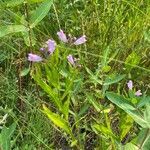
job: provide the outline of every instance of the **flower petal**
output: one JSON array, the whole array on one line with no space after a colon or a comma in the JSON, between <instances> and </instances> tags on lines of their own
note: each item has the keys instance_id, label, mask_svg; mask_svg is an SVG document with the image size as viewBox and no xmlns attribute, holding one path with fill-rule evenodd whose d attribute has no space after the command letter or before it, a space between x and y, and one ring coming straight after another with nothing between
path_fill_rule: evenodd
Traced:
<instances>
[{"instance_id":1,"label":"flower petal","mask_svg":"<svg viewBox=\"0 0 150 150\"><path fill-rule=\"evenodd\" d=\"M48 50L50 53L51 55L54 51L56 46L56 42L53 40L49 39L46 43L48 44Z\"/></svg>"},{"instance_id":2,"label":"flower petal","mask_svg":"<svg viewBox=\"0 0 150 150\"><path fill-rule=\"evenodd\" d=\"M69 63L73 65L75 65L75 62L73 57L70 53L67 57Z\"/></svg>"},{"instance_id":3,"label":"flower petal","mask_svg":"<svg viewBox=\"0 0 150 150\"><path fill-rule=\"evenodd\" d=\"M39 56L35 54L29 53L28 56L28 61L37 62L43 61L41 60L43 59Z\"/></svg>"},{"instance_id":4,"label":"flower petal","mask_svg":"<svg viewBox=\"0 0 150 150\"><path fill-rule=\"evenodd\" d=\"M136 97L137 96L141 96L142 95L141 90L139 90L135 92Z\"/></svg>"},{"instance_id":5,"label":"flower petal","mask_svg":"<svg viewBox=\"0 0 150 150\"><path fill-rule=\"evenodd\" d=\"M77 39L74 43L75 45L79 45L84 43L88 40L86 40L86 36L84 34L83 36Z\"/></svg>"},{"instance_id":6,"label":"flower petal","mask_svg":"<svg viewBox=\"0 0 150 150\"><path fill-rule=\"evenodd\" d=\"M59 30L61 31L57 32L57 34L59 38L62 42L67 43L68 41L68 40L64 32L62 31L64 30Z\"/></svg>"},{"instance_id":7,"label":"flower petal","mask_svg":"<svg viewBox=\"0 0 150 150\"><path fill-rule=\"evenodd\" d=\"M133 85L133 84L132 80L128 80L130 81L127 83L127 85L130 91L131 89L132 91Z\"/></svg>"}]
</instances>

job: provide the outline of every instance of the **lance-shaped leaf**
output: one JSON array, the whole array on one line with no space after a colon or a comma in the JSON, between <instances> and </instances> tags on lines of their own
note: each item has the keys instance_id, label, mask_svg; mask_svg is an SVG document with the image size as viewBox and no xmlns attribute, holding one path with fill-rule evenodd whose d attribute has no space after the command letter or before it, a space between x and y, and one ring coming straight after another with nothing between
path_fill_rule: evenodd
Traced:
<instances>
[{"instance_id":1,"label":"lance-shaped leaf","mask_svg":"<svg viewBox=\"0 0 150 150\"><path fill-rule=\"evenodd\" d=\"M138 124L144 128L150 128L150 127L148 120L150 119L144 118L144 114L138 110L136 110L138 109L131 104L133 103L131 103L126 99L124 97L112 92L107 92L106 95L109 100L113 103L115 104L122 109L132 117L134 121L138 123Z\"/></svg>"},{"instance_id":2,"label":"lance-shaped leaf","mask_svg":"<svg viewBox=\"0 0 150 150\"><path fill-rule=\"evenodd\" d=\"M126 75L116 75L118 74L110 76L109 76L105 79L104 84L105 85L110 85L118 82L122 80L125 76Z\"/></svg>"},{"instance_id":3,"label":"lance-shaped leaf","mask_svg":"<svg viewBox=\"0 0 150 150\"><path fill-rule=\"evenodd\" d=\"M46 16L50 9L53 2L53 0L47 0L43 2L33 13L30 20L30 28L33 28L34 27Z\"/></svg>"},{"instance_id":4,"label":"lance-shaped leaf","mask_svg":"<svg viewBox=\"0 0 150 150\"><path fill-rule=\"evenodd\" d=\"M0 29L0 37L2 37L11 33L21 32L25 32L29 30L24 26L22 25L9 25L7 26L1 26Z\"/></svg>"},{"instance_id":5,"label":"lance-shaped leaf","mask_svg":"<svg viewBox=\"0 0 150 150\"><path fill-rule=\"evenodd\" d=\"M97 134L101 133L108 136L113 137L116 139L118 138L112 133L112 131L103 125L101 124L94 123L92 126L92 128Z\"/></svg>"},{"instance_id":6,"label":"lance-shaped leaf","mask_svg":"<svg viewBox=\"0 0 150 150\"><path fill-rule=\"evenodd\" d=\"M43 106L43 110L44 108L43 113L45 113L52 122L58 127L64 130L66 133L71 134L71 131L67 122L59 115L50 111L50 109L48 109L44 104Z\"/></svg>"},{"instance_id":7,"label":"lance-shaped leaf","mask_svg":"<svg viewBox=\"0 0 150 150\"><path fill-rule=\"evenodd\" d=\"M10 0L6 2L6 6L9 7L13 7L17 6L21 4L23 4L24 0Z\"/></svg>"}]
</instances>

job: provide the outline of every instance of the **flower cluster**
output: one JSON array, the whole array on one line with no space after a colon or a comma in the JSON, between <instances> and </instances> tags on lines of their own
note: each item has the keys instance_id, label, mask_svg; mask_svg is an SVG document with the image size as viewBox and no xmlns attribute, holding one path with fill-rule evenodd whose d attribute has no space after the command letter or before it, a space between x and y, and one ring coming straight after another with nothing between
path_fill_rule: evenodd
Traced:
<instances>
[{"instance_id":1,"label":"flower cluster","mask_svg":"<svg viewBox=\"0 0 150 150\"><path fill-rule=\"evenodd\" d=\"M56 46L56 42L53 40L50 39L46 42L47 46L47 52L50 54L48 55L52 55L54 53ZM28 61L37 62L39 62L43 60L43 58L35 54L31 53L29 53L28 56ZM59 30L61 31L57 32L57 34L60 40L65 43L68 43L69 39L67 39L67 37L65 33L64 34L63 30ZM80 37L73 42L74 45L80 45L86 42L86 36L84 35ZM75 66L76 59L75 59L70 53L67 57L68 62L72 65ZM45 48L40 48L41 51L45 51Z\"/></svg>"},{"instance_id":2,"label":"flower cluster","mask_svg":"<svg viewBox=\"0 0 150 150\"><path fill-rule=\"evenodd\" d=\"M127 85L130 91L131 90L133 89L133 84L132 80L128 80L130 81L127 83ZM142 95L141 90L139 90L135 92L136 97L137 96L141 96Z\"/></svg>"}]
</instances>

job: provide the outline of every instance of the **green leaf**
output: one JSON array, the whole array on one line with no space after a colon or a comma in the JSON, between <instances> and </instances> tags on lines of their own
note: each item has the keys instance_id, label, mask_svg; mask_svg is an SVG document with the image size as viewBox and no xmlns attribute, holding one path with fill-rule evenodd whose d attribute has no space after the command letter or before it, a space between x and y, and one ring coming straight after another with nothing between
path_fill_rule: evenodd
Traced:
<instances>
[{"instance_id":1,"label":"green leaf","mask_svg":"<svg viewBox=\"0 0 150 150\"><path fill-rule=\"evenodd\" d=\"M91 103L97 112L103 111L102 110L102 106L101 108L100 102L99 104L91 94L87 94L86 96L88 101L90 102L90 105Z\"/></svg>"},{"instance_id":2,"label":"green leaf","mask_svg":"<svg viewBox=\"0 0 150 150\"><path fill-rule=\"evenodd\" d=\"M132 104L132 102L131 104L128 100L121 96L115 93L111 92L106 92L106 95L107 97L110 101L118 106L124 110L127 111L127 112L132 110L132 111L136 109Z\"/></svg>"},{"instance_id":3,"label":"green leaf","mask_svg":"<svg viewBox=\"0 0 150 150\"><path fill-rule=\"evenodd\" d=\"M53 0L47 0L43 2L33 13L31 17L30 24L30 28L33 28L34 27L46 16L50 9L52 4L53 4Z\"/></svg>"},{"instance_id":4,"label":"green leaf","mask_svg":"<svg viewBox=\"0 0 150 150\"><path fill-rule=\"evenodd\" d=\"M92 83L97 84L98 83L102 85L102 81L98 78L99 77L95 75L90 69L86 67L87 68L85 68L87 72L90 76L90 79Z\"/></svg>"},{"instance_id":5,"label":"green leaf","mask_svg":"<svg viewBox=\"0 0 150 150\"><path fill-rule=\"evenodd\" d=\"M146 104L150 104L150 96L146 96L148 97L143 97L137 105L138 107L142 107L146 105Z\"/></svg>"},{"instance_id":6,"label":"green leaf","mask_svg":"<svg viewBox=\"0 0 150 150\"><path fill-rule=\"evenodd\" d=\"M124 78L125 78L125 75L116 75L118 74L114 75L108 76L104 82L104 85L110 85L116 83L120 81Z\"/></svg>"},{"instance_id":7,"label":"green leaf","mask_svg":"<svg viewBox=\"0 0 150 150\"><path fill-rule=\"evenodd\" d=\"M103 67L107 66L110 52L110 48L108 46L107 48L103 50L103 56L102 63L101 61L102 67Z\"/></svg>"},{"instance_id":8,"label":"green leaf","mask_svg":"<svg viewBox=\"0 0 150 150\"><path fill-rule=\"evenodd\" d=\"M31 68L26 68L20 72L20 76L25 76L29 73L30 69Z\"/></svg>"},{"instance_id":9,"label":"green leaf","mask_svg":"<svg viewBox=\"0 0 150 150\"><path fill-rule=\"evenodd\" d=\"M143 129L141 130L136 138L133 143L137 145L138 145L139 149L145 150L149 150L150 144L150 129L146 128L148 129Z\"/></svg>"},{"instance_id":10,"label":"green leaf","mask_svg":"<svg viewBox=\"0 0 150 150\"><path fill-rule=\"evenodd\" d=\"M17 6L21 4L23 4L24 0L10 0L6 2L5 2L7 7L13 7Z\"/></svg>"},{"instance_id":11,"label":"green leaf","mask_svg":"<svg viewBox=\"0 0 150 150\"><path fill-rule=\"evenodd\" d=\"M135 145L131 143L127 143L126 145L121 148L124 150L139 150L139 148Z\"/></svg>"},{"instance_id":12,"label":"green leaf","mask_svg":"<svg viewBox=\"0 0 150 150\"><path fill-rule=\"evenodd\" d=\"M147 103L146 108L144 112L144 120L146 120L147 124L147 125L150 129L150 105L148 104Z\"/></svg>"},{"instance_id":13,"label":"green leaf","mask_svg":"<svg viewBox=\"0 0 150 150\"><path fill-rule=\"evenodd\" d=\"M110 71L111 69L112 68L108 65L107 65L102 68L102 72L106 73Z\"/></svg>"},{"instance_id":14,"label":"green leaf","mask_svg":"<svg viewBox=\"0 0 150 150\"><path fill-rule=\"evenodd\" d=\"M29 32L22 32L22 35L24 39L25 44L28 46L30 46L31 43L33 47L36 43L36 38L34 33L32 29L31 31L30 38L29 36ZM30 42L30 40L31 40L31 41Z\"/></svg>"},{"instance_id":15,"label":"green leaf","mask_svg":"<svg viewBox=\"0 0 150 150\"><path fill-rule=\"evenodd\" d=\"M7 26L1 26L0 29L0 37L2 37L11 33L21 32L25 32L28 31L26 27L22 25L9 25Z\"/></svg>"},{"instance_id":16,"label":"green leaf","mask_svg":"<svg viewBox=\"0 0 150 150\"><path fill-rule=\"evenodd\" d=\"M95 131L95 130L99 132L97 133L103 133L105 135L116 138L116 137L112 132L111 130L110 130L106 127L102 125L96 123L92 125L93 130Z\"/></svg>"},{"instance_id":17,"label":"green leaf","mask_svg":"<svg viewBox=\"0 0 150 150\"><path fill-rule=\"evenodd\" d=\"M11 142L10 144L11 140L11 137L14 131L15 131L16 125L14 122L9 128L5 127L2 128L4 129L2 129L0 138L2 139L0 139L1 143L0 144L2 148L2 150L11 150Z\"/></svg>"},{"instance_id":18,"label":"green leaf","mask_svg":"<svg viewBox=\"0 0 150 150\"><path fill-rule=\"evenodd\" d=\"M87 112L90 106L90 104L84 103L85 104L81 107L79 112L78 115L80 117Z\"/></svg>"},{"instance_id":19,"label":"green leaf","mask_svg":"<svg viewBox=\"0 0 150 150\"><path fill-rule=\"evenodd\" d=\"M140 60L140 56L133 51L131 54L129 54L125 61L125 66L128 71L129 71L135 67L135 66L139 64Z\"/></svg>"},{"instance_id":20,"label":"green leaf","mask_svg":"<svg viewBox=\"0 0 150 150\"><path fill-rule=\"evenodd\" d=\"M122 109L132 117L134 121L138 123L138 124L144 128L148 128L150 127L150 123L144 118L144 114L135 108L128 100L121 96L115 93L111 92L107 92L106 95L109 100L113 103L115 104Z\"/></svg>"},{"instance_id":21,"label":"green leaf","mask_svg":"<svg viewBox=\"0 0 150 150\"><path fill-rule=\"evenodd\" d=\"M36 74L34 73L32 73L32 76L33 78L36 82L48 95L55 104L59 109L60 110L62 111L62 105L58 95L57 91L53 90L52 87L47 84L42 78L40 72L42 70L37 70Z\"/></svg>"},{"instance_id":22,"label":"green leaf","mask_svg":"<svg viewBox=\"0 0 150 150\"><path fill-rule=\"evenodd\" d=\"M45 113L52 122L58 127L64 130L65 131L67 132L65 133L71 134L71 131L67 123L62 117L57 114L50 111L50 109L48 109L44 104L43 106L43 110L44 108L43 113Z\"/></svg>"},{"instance_id":23,"label":"green leaf","mask_svg":"<svg viewBox=\"0 0 150 150\"><path fill-rule=\"evenodd\" d=\"M120 131L121 131L120 135L120 139L123 140L123 139L127 134L133 126L133 122L134 122L132 118L132 117L127 114L123 115L125 114L121 115L120 122Z\"/></svg>"},{"instance_id":24,"label":"green leaf","mask_svg":"<svg viewBox=\"0 0 150 150\"><path fill-rule=\"evenodd\" d=\"M62 112L65 116L66 120L68 120L69 109L70 101L70 96L68 96L66 101L64 102Z\"/></svg>"}]
</instances>

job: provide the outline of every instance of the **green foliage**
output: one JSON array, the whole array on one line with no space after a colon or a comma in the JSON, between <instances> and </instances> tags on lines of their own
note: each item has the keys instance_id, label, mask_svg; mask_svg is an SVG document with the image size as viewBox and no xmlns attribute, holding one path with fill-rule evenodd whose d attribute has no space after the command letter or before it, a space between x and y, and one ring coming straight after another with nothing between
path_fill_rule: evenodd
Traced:
<instances>
[{"instance_id":1,"label":"green foliage","mask_svg":"<svg viewBox=\"0 0 150 150\"><path fill-rule=\"evenodd\" d=\"M29 73L30 69L31 68L25 68L25 69L21 71L20 76L25 76Z\"/></svg>"},{"instance_id":2,"label":"green foliage","mask_svg":"<svg viewBox=\"0 0 150 150\"><path fill-rule=\"evenodd\" d=\"M107 92L106 95L109 100L113 103L115 104L122 109L131 116L134 120L135 121L141 126L144 128L150 128L149 112L148 114L148 112L150 109L147 104L145 111L143 112L139 110L131 103L126 99L124 97L120 96L119 95L112 92Z\"/></svg>"},{"instance_id":3,"label":"green foliage","mask_svg":"<svg viewBox=\"0 0 150 150\"><path fill-rule=\"evenodd\" d=\"M149 34L149 0L143 0L129 1L125 0L121 1L88 0L84 1L50 0L0 0L0 18L1 22L0 31L1 44L0 55L0 106L0 125L1 129L0 141L1 149L27 150L42 149L46 150L53 149L100 149L104 150L129 149L134 150L139 149L148 150L150 143L150 125L150 115L149 78ZM45 41L49 39L54 39L57 44L56 49L52 55L39 51L39 47L46 47ZM87 37L87 43L78 47L73 44L74 40L70 38L69 34L78 37L84 33ZM26 57L29 52L35 53L43 57L43 61L38 63L28 63ZM68 63L66 58L69 54L73 54L79 61L80 66L73 67ZM57 36L57 32L60 28L64 31L69 39L68 43L60 42ZM126 90L126 82L131 79L136 81L132 90ZM143 96L135 96L135 92L140 88ZM17 128L11 126L7 128L5 128L14 122L17 122ZM8 114L8 118L1 123L5 114ZM30 70L31 77L28 75ZM15 134L9 134L15 131Z\"/></svg>"},{"instance_id":4,"label":"green foliage","mask_svg":"<svg viewBox=\"0 0 150 150\"><path fill-rule=\"evenodd\" d=\"M34 27L46 16L50 9L53 2L53 0L47 0L43 2L32 14L30 21L30 28L33 28Z\"/></svg>"},{"instance_id":5,"label":"green foliage","mask_svg":"<svg viewBox=\"0 0 150 150\"><path fill-rule=\"evenodd\" d=\"M118 74L114 75L108 76L104 82L104 85L110 85L116 83L120 81L124 78L125 78L125 75L116 75Z\"/></svg>"},{"instance_id":6,"label":"green foliage","mask_svg":"<svg viewBox=\"0 0 150 150\"><path fill-rule=\"evenodd\" d=\"M6 26L1 26L0 29L0 37L3 37L11 33L22 32L28 31L26 27L22 25L10 25Z\"/></svg>"},{"instance_id":7,"label":"green foliage","mask_svg":"<svg viewBox=\"0 0 150 150\"><path fill-rule=\"evenodd\" d=\"M125 61L125 66L128 71L129 71L135 67L135 66L139 64L140 60L140 56L133 51L131 54L129 54Z\"/></svg>"},{"instance_id":8,"label":"green foliage","mask_svg":"<svg viewBox=\"0 0 150 150\"><path fill-rule=\"evenodd\" d=\"M8 127L10 128L4 127L3 128L0 134L0 146L2 149L3 150L11 150L11 139L16 127L16 124L14 123L10 126Z\"/></svg>"},{"instance_id":9,"label":"green foliage","mask_svg":"<svg viewBox=\"0 0 150 150\"><path fill-rule=\"evenodd\" d=\"M114 138L116 138L116 137L112 132L111 130L110 130L106 127L102 125L98 124L93 124L92 127L94 130L98 131L97 135L98 133L102 133L106 135L106 136L110 136Z\"/></svg>"},{"instance_id":10,"label":"green foliage","mask_svg":"<svg viewBox=\"0 0 150 150\"><path fill-rule=\"evenodd\" d=\"M23 4L24 0L10 0L6 2L6 7L12 7L19 6L17 5Z\"/></svg>"},{"instance_id":11,"label":"green foliage","mask_svg":"<svg viewBox=\"0 0 150 150\"><path fill-rule=\"evenodd\" d=\"M65 133L71 134L70 128L69 127L66 121L57 114L56 113L52 113L46 106L43 106L44 111L43 109L43 111L53 123L57 126L61 128L65 131L67 132Z\"/></svg>"}]
</instances>

